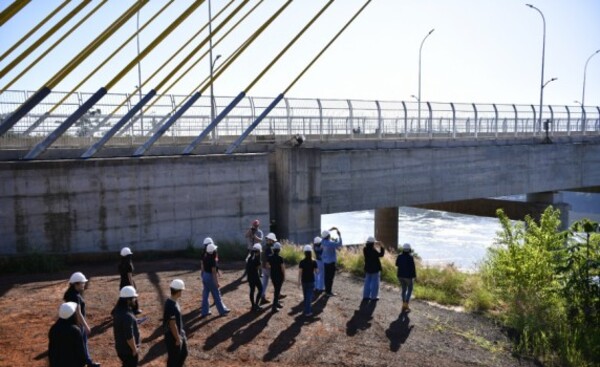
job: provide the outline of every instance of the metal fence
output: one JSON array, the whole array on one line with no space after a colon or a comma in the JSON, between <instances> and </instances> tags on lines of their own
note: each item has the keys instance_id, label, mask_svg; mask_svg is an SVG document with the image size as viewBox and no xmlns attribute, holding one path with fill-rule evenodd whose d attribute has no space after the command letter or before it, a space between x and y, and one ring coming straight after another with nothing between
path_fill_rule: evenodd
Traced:
<instances>
[{"instance_id":1,"label":"metal fence","mask_svg":"<svg viewBox=\"0 0 600 367\"><path fill-rule=\"evenodd\" d=\"M470 139L506 137L528 137L545 134L544 123L540 127L538 106L529 105L442 103L409 101L379 101L324 99L284 98L254 130L251 137L309 135L325 140L348 138L406 139L423 138ZM82 92L72 94L59 106L55 106L67 93L53 92L0 138L0 148L31 148L51 133L92 94ZM121 93L109 93L51 146L56 147L88 147L99 139L139 100L139 96L131 96ZM105 146L137 146L146 141L188 97L169 94L155 97L153 104L130 120ZM600 133L600 106L543 106L542 121L547 121L548 135L580 135ZM272 98L256 97L245 97L218 126L210 140L237 138L271 102ZM171 144L175 138L180 142L198 136L210 123L210 97L202 96L159 140L156 144ZM0 94L0 120L7 116L29 98L34 92L10 90ZM219 96L214 98L217 113L224 108L235 98ZM417 117L421 108L421 120ZM52 114L46 113L54 107Z\"/></svg>"}]
</instances>

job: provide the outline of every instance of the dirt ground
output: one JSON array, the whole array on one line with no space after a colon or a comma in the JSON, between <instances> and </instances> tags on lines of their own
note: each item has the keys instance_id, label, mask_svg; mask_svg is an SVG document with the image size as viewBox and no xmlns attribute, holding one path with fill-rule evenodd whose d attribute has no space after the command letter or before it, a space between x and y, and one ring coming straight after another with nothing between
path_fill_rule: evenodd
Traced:
<instances>
[{"instance_id":1,"label":"dirt ground","mask_svg":"<svg viewBox=\"0 0 600 367\"><path fill-rule=\"evenodd\" d=\"M307 319L301 315L302 291L298 288L296 268L288 269L288 278L283 287L283 293L287 294L282 311L273 315L268 308L259 313L250 312L247 283L240 281L241 264L221 264L223 273L221 292L225 303L233 312L221 318L212 306L213 316L200 319L201 286L197 261L187 258L135 263L140 307L149 319L140 326L142 341L141 366L165 366L166 356L161 325L162 309L171 279L180 278L185 281L187 289L180 301L189 343L189 353L186 366L345 366L534 366L532 362L512 357L507 337L492 322L480 316L456 312L417 301L411 302L413 312L401 315L398 289L383 285L378 303L361 304L362 292L361 280L343 273L337 274L333 290L339 295L331 298L319 297L314 304L314 317ZM117 299L119 279L115 265L91 265L54 274L0 276L0 366L47 366L47 332L54 321L71 272L82 271L90 280L85 296L92 333L89 343L92 358L106 367L120 366L114 347L110 312ZM268 297L272 297L272 285L268 285Z\"/></svg>"}]
</instances>

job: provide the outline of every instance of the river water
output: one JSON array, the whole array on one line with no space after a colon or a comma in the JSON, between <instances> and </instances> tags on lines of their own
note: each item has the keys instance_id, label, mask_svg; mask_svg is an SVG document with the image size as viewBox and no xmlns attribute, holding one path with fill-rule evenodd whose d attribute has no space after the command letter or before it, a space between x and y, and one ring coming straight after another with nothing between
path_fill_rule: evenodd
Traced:
<instances>
[{"instance_id":1,"label":"river water","mask_svg":"<svg viewBox=\"0 0 600 367\"><path fill-rule=\"evenodd\" d=\"M408 207L399 207L399 243L409 243L426 264L439 265L452 263L462 270L475 270L486 254L488 248L493 245L497 234L501 227L497 218L483 217ZM367 237L373 234L374 228L374 211L354 212L330 214L321 216L322 227L327 229L333 226L339 227L345 244L353 244L364 243ZM600 222L600 194L563 192L563 200L571 205L569 219L571 223L582 218L588 218ZM524 197L512 197L518 200Z\"/></svg>"}]
</instances>

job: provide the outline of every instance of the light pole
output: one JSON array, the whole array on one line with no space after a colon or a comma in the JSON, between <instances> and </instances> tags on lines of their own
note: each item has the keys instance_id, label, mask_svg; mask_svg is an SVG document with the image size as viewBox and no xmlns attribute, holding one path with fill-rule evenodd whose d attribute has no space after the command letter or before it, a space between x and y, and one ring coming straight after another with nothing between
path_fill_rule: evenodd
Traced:
<instances>
[{"instance_id":1,"label":"light pole","mask_svg":"<svg viewBox=\"0 0 600 367\"><path fill-rule=\"evenodd\" d=\"M210 86L211 114L211 122L214 121L216 114L216 106L215 102L213 85L212 82ZM221 54L217 54L211 64L211 80L213 79L212 78L214 67L217 61L221 56Z\"/></svg>"},{"instance_id":2,"label":"light pole","mask_svg":"<svg viewBox=\"0 0 600 367\"><path fill-rule=\"evenodd\" d=\"M541 128L542 120L543 96L543 90L545 85L544 82L544 76L545 56L545 52L546 30L546 23L545 18L541 10L534 6L530 4L525 5L537 11L541 15L543 22L543 34L542 55L541 78L540 87L541 85L540 92L540 102L538 126L538 132Z\"/></svg>"},{"instance_id":3,"label":"light pole","mask_svg":"<svg viewBox=\"0 0 600 367\"><path fill-rule=\"evenodd\" d=\"M598 49L588 58L585 64L583 78L583 86L581 103L583 108L585 101L585 93L586 79L587 67L589 62L592 57L599 53L600 53L600 49Z\"/></svg>"},{"instance_id":4,"label":"light pole","mask_svg":"<svg viewBox=\"0 0 600 367\"><path fill-rule=\"evenodd\" d=\"M214 120L215 116L214 95L213 78L214 64L220 56L219 54L213 61L213 54L212 31L212 19L211 4L211 0L209 0L208 3L209 28L209 47L210 83L210 120L209 125ZM212 135L213 143L216 143L216 132L213 128Z\"/></svg>"},{"instance_id":5,"label":"light pole","mask_svg":"<svg viewBox=\"0 0 600 367\"><path fill-rule=\"evenodd\" d=\"M138 86L135 87L138 88L139 96L140 102L142 98L142 89L141 72L142 74L141 67L141 58L137 65L138 77ZM139 28L140 12L138 9L137 16L136 28L137 32L136 34L137 50L137 55L139 58L140 52L140 45ZM144 119L143 110L140 111L141 131L141 135L144 136Z\"/></svg>"},{"instance_id":6,"label":"light pole","mask_svg":"<svg viewBox=\"0 0 600 367\"><path fill-rule=\"evenodd\" d=\"M422 53L422 49L425 42L428 37L433 33L434 29L431 29L423 39L420 45L419 54L419 60L418 81L418 95L417 99L418 103L418 130L420 133L421 123L421 69Z\"/></svg>"}]
</instances>

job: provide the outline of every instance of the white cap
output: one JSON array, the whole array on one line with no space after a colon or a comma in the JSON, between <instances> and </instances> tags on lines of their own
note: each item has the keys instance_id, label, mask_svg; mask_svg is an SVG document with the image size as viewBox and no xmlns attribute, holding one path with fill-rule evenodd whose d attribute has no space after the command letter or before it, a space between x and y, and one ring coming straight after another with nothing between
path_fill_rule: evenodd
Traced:
<instances>
[{"instance_id":1,"label":"white cap","mask_svg":"<svg viewBox=\"0 0 600 367\"><path fill-rule=\"evenodd\" d=\"M409 243L405 243L403 246L403 251L408 252L412 251L411 250L411 245Z\"/></svg>"},{"instance_id":2,"label":"white cap","mask_svg":"<svg viewBox=\"0 0 600 367\"><path fill-rule=\"evenodd\" d=\"M373 237L373 236L369 236L366 241L368 243L374 243L378 241Z\"/></svg>"},{"instance_id":3,"label":"white cap","mask_svg":"<svg viewBox=\"0 0 600 367\"><path fill-rule=\"evenodd\" d=\"M280 250L282 247L281 243L277 242L275 242L273 246L273 250Z\"/></svg>"},{"instance_id":4,"label":"white cap","mask_svg":"<svg viewBox=\"0 0 600 367\"><path fill-rule=\"evenodd\" d=\"M276 235L275 234L271 232L272 233L269 233L266 237L266 238L271 240L273 241L277 241Z\"/></svg>"},{"instance_id":5,"label":"white cap","mask_svg":"<svg viewBox=\"0 0 600 367\"><path fill-rule=\"evenodd\" d=\"M133 254L130 248L129 247L125 247L121 249L120 254L123 257Z\"/></svg>"},{"instance_id":6,"label":"white cap","mask_svg":"<svg viewBox=\"0 0 600 367\"><path fill-rule=\"evenodd\" d=\"M72 274L70 278L69 283L73 284L76 283L84 282L84 283L88 281L86 277L80 272L76 272Z\"/></svg>"},{"instance_id":7,"label":"white cap","mask_svg":"<svg viewBox=\"0 0 600 367\"><path fill-rule=\"evenodd\" d=\"M253 250L258 251L262 251L262 245L259 243L255 243L253 246Z\"/></svg>"},{"instance_id":8,"label":"white cap","mask_svg":"<svg viewBox=\"0 0 600 367\"><path fill-rule=\"evenodd\" d=\"M326 237L330 236L330 232L328 230L324 230L323 232L322 230L321 237L324 238L328 238Z\"/></svg>"},{"instance_id":9,"label":"white cap","mask_svg":"<svg viewBox=\"0 0 600 367\"><path fill-rule=\"evenodd\" d=\"M206 246L206 252L210 254L214 253L217 249L217 246L213 244L215 243L211 243Z\"/></svg>"},{"instance_id":10,"label":"white cap","mask_svg":"<svg viewBox=\"0 0 600 367\"><path fill-rule=\"evenodd\" d=\"M203 245L214 244L214 242L211 237L206 237L203 242Z\"/></svg>"},{"instance_id":11,"label":"white cap","mask_svg":"<svg viewBox=\"0 0 600 367\"><path fill-rule=\"evenodd\" d=\"M171 289L180 290L185 290L185 286L184 282L180 279L176 279L171 282L170 287Z\"/></svg>"},{"instance_id":12,"label":"white cap","mask_svg":"<svg viewBox=\"0 0 600 367\"><path fill-rule=\"evenodd\" d=\"M136 289L132 286L126 286L120 289L120 298L127 298L138 297L138 295Z\"/></svg>"},{"instance_id":13,"label":"white cap","mask_svg":"<svg viewBox=\"0 0 600 367\"><path fill-rule=\"evenodd\" d=\"M320 244L322 240L322 238L318 236L316 236L313 240L313 244Z\"/></svg>"},{"instance_id":14,"label":"white cap","mask_svg":"<svg viewBox=\"0 0 600 367\"><path fill-rule=\"evenodd\" d=\"M313 250L311 245L305 245L303 249L303 252L312 252Z\"/></svg>"},{"instance_id":15,"label":"white cap","mask_svg":"<svg viewBox=\"0 0 600 367\"><path fill-rule=\"evenodd\" d=\"M60 305L59 310L59 317L62 319L69 319L75 312L77 308L77 303L73 302L67 302Z\"/></svg>"}]
</instances>

